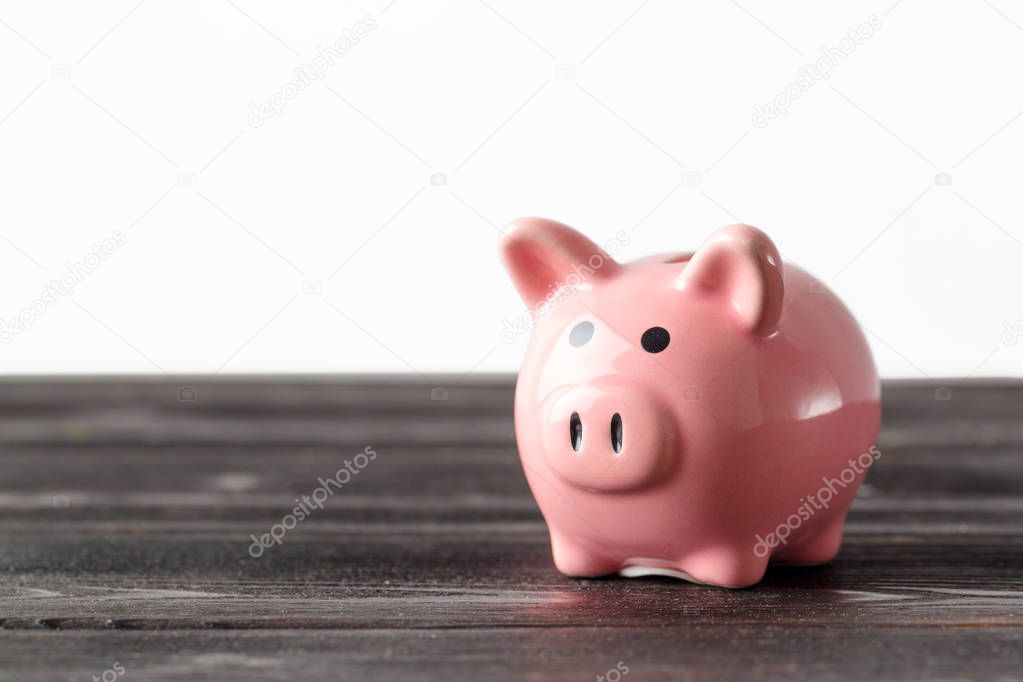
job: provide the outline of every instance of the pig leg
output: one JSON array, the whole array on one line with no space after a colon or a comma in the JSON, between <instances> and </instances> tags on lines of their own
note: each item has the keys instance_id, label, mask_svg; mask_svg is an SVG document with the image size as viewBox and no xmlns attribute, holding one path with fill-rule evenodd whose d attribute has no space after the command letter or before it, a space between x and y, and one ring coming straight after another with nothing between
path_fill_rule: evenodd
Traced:
<instances>
[{"instance_id":1,"label":"pig leg","mask_svg":"<svg viewBox=\"0 0 1023 682\"><path fill-rule=\"evenodd\" d=\"M735 545L726 544L703 548L686 556L679 564L683 571L692 577L693 582L724 587L747 587L760 581L765 573L769 556L758 557L753 551L750 543L739 543Z\"/></svg>"},{"instance_id":2,"label":"pig leg","mask_svg":"<svg viewBox=\"0 0 1023 682\"><path fill-rule=\"evenodd\" d=\"M808 566L824 564L832 560L838 553L842 540L845 518L843 517L831 522L808 539L793 547L780 550L776 555L775 560L778 564Z\"/></svg>"},{"instance_id":3,"label":"pig leg","mask_svg":"<svg viewBox=\"0 0 1023 682\"><path fill-rule=\"evenodd\" d=\"M578 538L569 538L562 534L551 531L551 545L555 565L560 572L566 575L576 577L593 577L616 573L621 566L621 561L615 558L595 545Z\"/></svg>"}]
</instances>

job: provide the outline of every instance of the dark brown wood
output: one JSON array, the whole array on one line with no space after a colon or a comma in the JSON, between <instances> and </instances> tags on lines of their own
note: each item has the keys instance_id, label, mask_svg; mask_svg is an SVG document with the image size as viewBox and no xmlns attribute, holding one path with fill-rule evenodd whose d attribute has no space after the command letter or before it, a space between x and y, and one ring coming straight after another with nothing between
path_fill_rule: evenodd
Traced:
<instances>
[{"instance_id":1,"label":"dark brown wood","mask_svg":"<svg viewBox=\"0 0 1023 682\"><path fill-rule=\"evenodd\" d=\"M551 564L545 528L526 487L514 448L511 377L389 377L180 379L8 379L0 382L0 680L90 679L122 666L126 682L137 679L586 680L628 668L624 680L851 679L1018 679L1023 672L1023 382L896 382L886 384L882 451L851 513L839 559L826 567L771 569L761 586L744 590L714 589L667 579L572 580L559 575ZM311 490L369 445L378 457L260 558L249 555L250 535L264 533Z\"/></svg>"}]
</instances>

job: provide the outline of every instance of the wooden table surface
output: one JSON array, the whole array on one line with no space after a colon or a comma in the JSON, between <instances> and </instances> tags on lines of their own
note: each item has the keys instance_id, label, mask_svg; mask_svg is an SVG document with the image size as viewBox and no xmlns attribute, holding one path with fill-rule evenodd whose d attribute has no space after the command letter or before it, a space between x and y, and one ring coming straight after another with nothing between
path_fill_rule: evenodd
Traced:
<instances>
[{"instance_id":1,"label":"wooden table surface","mask_svg":"<svg viewBox=\"0 0 1023 682\"><path fill-rule=\"evenodd\" d=\"M841 554L828 567L772 569L758 587L741 590L709 588L663 578L575 580L560 576L552 566L544 525L524 481L512 440L512 378L333 378L197 379L186 386L161 380L7 379L0 386L0 681L149 679L555 680L940 679L1021 679L1023 675L1023 382L977 382L915 383L887 383L881 452L852 510ZM378 456L257 559L250 555L251 536L266 533L306 495L369 445Z\"/></svg>"}]
</instances>

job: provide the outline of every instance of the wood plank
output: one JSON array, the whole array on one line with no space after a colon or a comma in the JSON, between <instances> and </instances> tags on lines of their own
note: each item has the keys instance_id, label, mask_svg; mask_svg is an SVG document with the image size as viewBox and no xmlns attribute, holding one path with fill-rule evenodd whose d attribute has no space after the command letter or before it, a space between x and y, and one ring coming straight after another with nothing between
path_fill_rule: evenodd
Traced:
<instances>
[{"instance_id":1,"label":"wood plank","mask_svg":"<svg viewBox=\"0 0 1023 682\"><path fill-rule=\"evenodd\" d=\"M180 680L211 679L227 681L326 679L367 681L406 680L445 682L461 679L506 682L529 680L575 681L595 679L620 663L630 671L623 680L719 681L804 679L937 680L972 679L1014 679L1023 664L1020 628L984 627L956 628L911 627L874 630L835 626L780 627L719 624L664 627L619 627L606 623L591 627L500 628L316 631L175 631L161 632L27 631L3 633L9 645L0 653L0 665L19 682L90 679L118 661L125 669L124 680ZM34 660L39 651L47 651L45 670Z\"/></svg>"},{"instance_id":2,"label":"wood plank","mask_svg":"<svg viewBox=\"0 0 1023 682\"><path fill-rule=\"evenodd\" d=\"M341 444L292 446L227 444L220 446L165 443L144 447L125 445L0 446L0 507L5 495L65 494L81 500L86 493L117 492L223 494L225 504L245 494L272 493L286 496L307 493L318 485L317 478L331 476L364 445ZM451 496L467 495L482 501L491 496L515 496L530 500L514 446L452 446L427 447L382 442L373 446L379 455L348 487L345 494L417 496L442 501ZM1018 495L1023 488L1023 447L1001 444L985 447L934 449L927 446L889 446L882 441L883 456L871 468L861 495L955 496Z\"/></svg>"}]
</instances>

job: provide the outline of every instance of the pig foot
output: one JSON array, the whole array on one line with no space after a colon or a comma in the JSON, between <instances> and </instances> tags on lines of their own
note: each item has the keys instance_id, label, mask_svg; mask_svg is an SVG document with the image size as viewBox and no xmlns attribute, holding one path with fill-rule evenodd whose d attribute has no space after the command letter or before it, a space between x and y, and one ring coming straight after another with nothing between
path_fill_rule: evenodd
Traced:
<instances>
[{"instance_id":1,"label":"pig foot","mask_svg":"<svg viewBox=\"0 0 1023 682\"><path fill-rule=\"evenodd\" d=\"M574 577L594 577L617 573L622 563L596 548L578 541L566 540L564 536L559 536L552 533L551 538L551 545L555 566L563 574Z\"/></svg>"},{"instance_id":2,"label":"pig foot","mask_svg":"<svg viewBox=\"0 0 1023 682\"><path fill-rule=\"evenodd\" d=\"M680 562L681 569L690 576L693 582L722 587L738 588L750 586L760 581L765 573L769 556L760 557L755 554L750 547L715 546L706 548L688 555Z\"/></svg>"},{"instance_id":3,"label":"pig foot","mask_svg":"<svg viewBox=\"0 0 1023 682\"><path fill-rule=\"evenodd\" d=\"M779 564L794 566L810 566L823 564L831 561L837 554L841 545L844 527L844 518L832 522L807 540L791 548L780 549L776 555L774 561Z\"/></svg>"}]
</instances>

